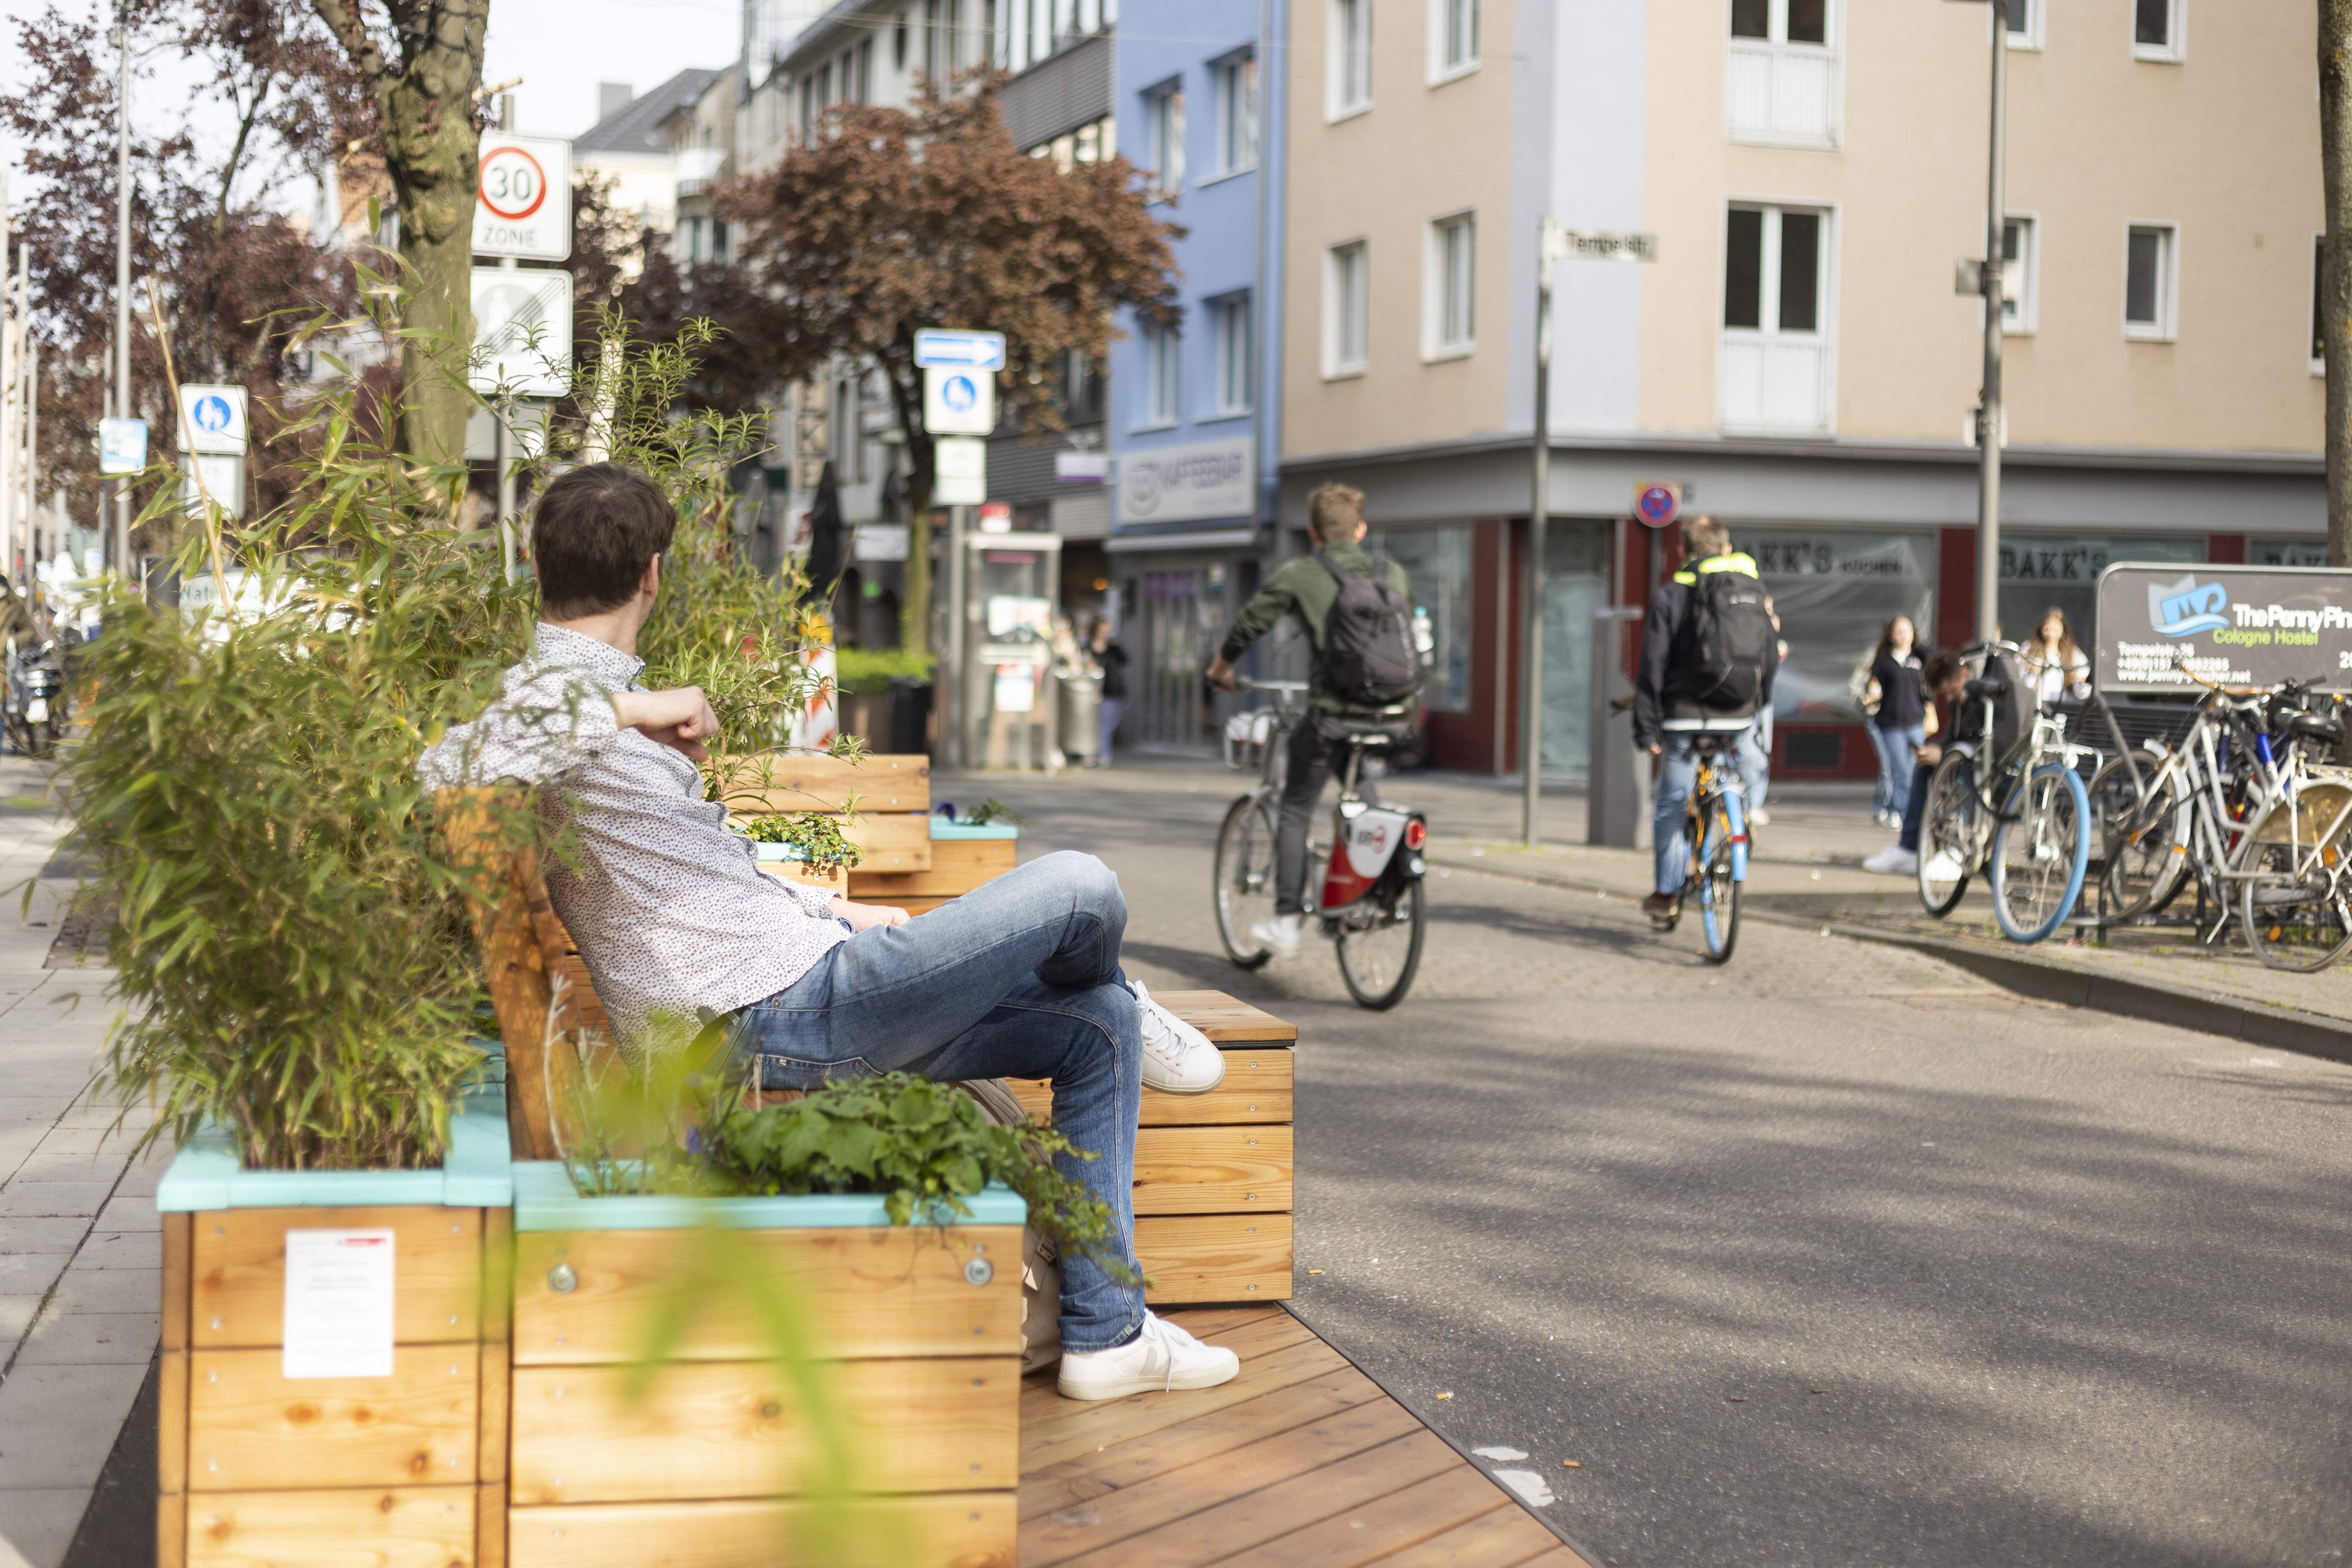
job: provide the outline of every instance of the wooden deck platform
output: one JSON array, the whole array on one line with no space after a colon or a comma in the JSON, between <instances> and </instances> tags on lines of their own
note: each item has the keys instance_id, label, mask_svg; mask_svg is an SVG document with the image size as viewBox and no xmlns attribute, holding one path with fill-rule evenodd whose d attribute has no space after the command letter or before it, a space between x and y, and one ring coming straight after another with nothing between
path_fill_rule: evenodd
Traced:
<instances>
[{"instance_id":1,"label":"wooden deck platform","mask_svg":"<svg viewBox=\"0 0 2352 1568\"><path fill-rule=\"evenodd\" d=\"M1170 1312L1169 1320L1241 1355L1241 1376L1215 1390L1086 1404L1060 1398L1048 1373L1031 1378L1022 1399L1019 1563L1027 1568L1066 1563L1137 1568L1250 1565L1259 1568L1334 1568L1373 1563L1402 1568L1591 1568L1489 1478L1469 1463L1284 1309L1254 1306Z\"/></svg>"}]
</instances>

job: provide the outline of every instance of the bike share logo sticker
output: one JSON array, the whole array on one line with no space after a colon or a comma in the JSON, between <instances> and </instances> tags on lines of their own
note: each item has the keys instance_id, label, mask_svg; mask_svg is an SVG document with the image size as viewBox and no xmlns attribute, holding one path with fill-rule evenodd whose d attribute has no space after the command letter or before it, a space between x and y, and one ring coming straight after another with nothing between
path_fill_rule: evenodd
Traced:
<instances>
[{"instance_id":1,"label":"bike share logo sticker","mask_svg":"<svg viewBox=\"0 0 2352 1568\"><path fill-rule=\"evenodd\" d=\"M2158 635L2181 638L2229 627L2227 586L2218 582L2199 584L2192 574L2171 584L2150 584L2147 588L2150 625Z\"/></svg>"}]
</instances>

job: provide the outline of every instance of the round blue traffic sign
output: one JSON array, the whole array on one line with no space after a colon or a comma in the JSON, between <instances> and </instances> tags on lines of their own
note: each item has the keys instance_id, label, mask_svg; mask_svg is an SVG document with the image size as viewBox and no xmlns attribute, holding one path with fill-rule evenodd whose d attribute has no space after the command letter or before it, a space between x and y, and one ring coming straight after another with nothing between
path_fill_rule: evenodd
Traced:
<instances>
[{"instance_id":1,"label":"round blue traffic sign","mask_svg":"<svg viewBox=\"0 0 2352 1568\"><path fill-rule=\"evenodd\" d=\"M1655 528L1664 527L1675 520L1679 512L1680 497L1675 488L1665 485L1651 485L1642 489L1637 496L1635 510L1637 517L1646 525Z\"/></svg>"},{"instance_id":2,"label":"round blue traffic sign","mask_svg":"<svg viewBox=\"0 0 2352 1568\"><path fill-rule=\"evenodd\" d=\"M228 429L234 414L228 400L215 394L208 394L195 400L191 415L193 422L198 429L210 434L219 434Z\"/></svg>"},{"instance_id":3,"label":"round blue traffic sign","mask_svg":"<svg viewBox=\"0 0 2352 1568\"><path fill-rule=\"evenodd\" d=\"M977 386L970 376L959 374L943 377L940 386L940 400L950 412L961 413L969 412L976 405L979 396Z\"/></svg>"}]
</instances>

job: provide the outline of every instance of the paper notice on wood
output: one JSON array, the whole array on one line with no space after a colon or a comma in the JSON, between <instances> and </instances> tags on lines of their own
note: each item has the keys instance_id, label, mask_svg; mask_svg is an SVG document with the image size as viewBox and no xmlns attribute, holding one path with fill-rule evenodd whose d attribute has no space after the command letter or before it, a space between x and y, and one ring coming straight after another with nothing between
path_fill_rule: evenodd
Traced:
<instances>
[{"instance_id":1,"label":"paper notice on wood","mask_svg":"<svg viewBox=\"0 0 2352 1568\"><path fill-rule=\"evenodd\" d=\"M387 1229L290 1230L286 1233L286 1277L283 1343L283 1375L288 1378L389 1377L394 1372L394 1231Z\"/></svg>"}]
</instances>

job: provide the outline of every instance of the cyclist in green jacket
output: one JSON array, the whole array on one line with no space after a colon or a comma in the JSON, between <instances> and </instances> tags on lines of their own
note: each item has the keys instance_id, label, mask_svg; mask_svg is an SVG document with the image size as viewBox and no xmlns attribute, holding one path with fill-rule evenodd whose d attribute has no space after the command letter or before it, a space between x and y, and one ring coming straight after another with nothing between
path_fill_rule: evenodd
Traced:
<instances>
[{"instance_id":1,"label":"cyclist in green jacket","mask_svg":"<svg viewBox=\"0 0 2352 1568\"><path fill-rule=\"evenodd\" d=\"M1292 732L1285 787L1276 826L1276 911L1273 920L1254 926L1251 936L1277 957L1296 957L1301 949L1309 823L1334 768L1345 732L1390 717L1356 709L1328 690L1323 665L1327 625L1339 585L1323 563L1311 555L1290 561L1274 572L1240 613L1205 674L1209 683L1223 690L1236 689L1233 661L1287 616L1303 626L1315 651L1309 672L1310 713ZM1367 531L1361 491L1340 483L1324 483L1309 496L1309 531L1318 551L1349 575L1370 575L1381 565L1360 545ZM1410 597L1410 584L1401 564L1386 562L1386 575L1400 594ZM1367 797L1377 795L1366 783Z\"/></svg>"}]
</instances>

